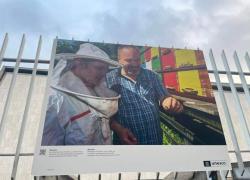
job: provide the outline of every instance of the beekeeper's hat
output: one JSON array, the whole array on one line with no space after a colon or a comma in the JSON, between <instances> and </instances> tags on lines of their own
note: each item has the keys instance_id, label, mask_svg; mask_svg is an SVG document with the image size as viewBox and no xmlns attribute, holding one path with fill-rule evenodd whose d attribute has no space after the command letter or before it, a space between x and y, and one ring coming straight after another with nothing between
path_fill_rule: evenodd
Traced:
<instances>
[{"instance_id":1,"label":"beekeeper's hat","mask_svg":"<svg viewBox=\"0 0 250 180\"><path fill-rule=\"evenodd\" d=\"M67 60L80 59L84 60L89 59L101 61L106 63L110 65L117 66L121 66L119 63L109 58L109 56L102 50L96 46L92 44L88 43L83 43L85 44L81 44L78 51L74 54L75 53L64 53L58 54L56 55L56 59L65 59Z\"/></svg>"}]
</instances>

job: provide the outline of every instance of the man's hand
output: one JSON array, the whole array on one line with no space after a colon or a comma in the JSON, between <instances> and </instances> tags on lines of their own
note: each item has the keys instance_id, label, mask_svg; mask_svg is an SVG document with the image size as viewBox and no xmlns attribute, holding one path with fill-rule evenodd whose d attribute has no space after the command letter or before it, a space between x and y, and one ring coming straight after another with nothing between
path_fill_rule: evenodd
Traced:
<instances>
[{"instance_id":1,"label":"man's hand","mask_svg":"<svg viewBox=\"0 0 250 180\"><path fill-rule=\"evenodd\" d=\"M179 113L183 111L183 106L179 101L172 97L168 97L164 99L162 103L162 107L165 108L163 109L169 112Z\"/></svg>"},{"instance_id":2,"label":"man's hand","mask_svg":"<svg viewBox=\"0 0 250 180\"><path fill-rule=\"evenodd\" d=\"M129 145L135 145L137 144L137 140L135 136L133 134L129 129L125 128L118 123L117 121L113 120L112 119L111 125L111 129L118 134L119 137L122 143Z\"/></svg>"},{"instance_id":3,"label":"man's hand","mask_svg":"<svg viewBox=\"0 0 250 180\"><path fill-rule=\"evenodd\" d=\"M136 138L130 130L126 128L121 128L117 133L120 139L124 144L131 145L135 145L137 144L137 140Z\"/></svg>"}]
</instances>

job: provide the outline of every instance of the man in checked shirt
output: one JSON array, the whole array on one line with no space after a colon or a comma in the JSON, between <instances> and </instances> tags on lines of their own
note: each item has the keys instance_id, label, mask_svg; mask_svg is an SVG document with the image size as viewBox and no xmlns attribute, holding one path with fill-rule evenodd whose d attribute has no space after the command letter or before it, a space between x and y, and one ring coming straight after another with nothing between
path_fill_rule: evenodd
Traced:
<instances>
[{"instance_id":1,"label":"man in checked shirt","mask_svg":"<svg viewBox=\"0 0 250 180\"><path fill-rule=\"evenodd\" d=\"M162 106L167 112L180 113L183 109L182 104L174 98L170 96L158 78L158 75L152 71L147 69L141 68L140 57L140 51L136 47L130 46L123 46L119 48L118 53L119 63L123 65L123 67L112 70L106 75L108 87L120 94L122 96L119 100L118 111L115 116L114 115L110 124L111 128L114 132L113 137L113 144L129 144L133 145L137 144L142 145L162 145L162 130L160 126L159 111L159 106Z\"/></svg>"}]
</instances>

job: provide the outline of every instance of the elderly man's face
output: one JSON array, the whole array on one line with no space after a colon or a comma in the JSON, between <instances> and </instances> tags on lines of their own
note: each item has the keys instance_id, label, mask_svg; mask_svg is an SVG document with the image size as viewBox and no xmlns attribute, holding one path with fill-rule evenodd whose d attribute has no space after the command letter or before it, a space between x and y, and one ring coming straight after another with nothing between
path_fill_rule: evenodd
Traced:
<instances>
[{"instance_id":1,"label":"elderly man's face","mask_svg":"<svg viewBox=\"0 0 250 180\"><path fill-rule=\"evenodd\" d=\"M132 48L132 47L130 48L122 48L119 53L119 62L122 64L126 74L129 76L133 76L135 77L139 74L141 62L140 64L140 55L138 50Z\"/></svg>"},{"instance_id":2,"label":"elderly man's face","mask_svg":"<svg viewBox=\"0 0 250 180\"><path fill-rule=\"evenodd\" d=\"M99 84L104 77L108 70L108 66L106 63L98 61L92 61L94 62L84 63L84 62L80 64L77 69L77 76L84 82L86 86L91 87L93 87Z\"/></svg>"}]
</instances>

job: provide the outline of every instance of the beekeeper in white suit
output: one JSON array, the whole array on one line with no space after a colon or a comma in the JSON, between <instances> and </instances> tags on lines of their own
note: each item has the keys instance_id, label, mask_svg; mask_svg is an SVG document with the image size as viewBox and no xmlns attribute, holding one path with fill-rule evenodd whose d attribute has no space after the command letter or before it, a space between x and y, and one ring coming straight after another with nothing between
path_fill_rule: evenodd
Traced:
<instances>
[{"instance_id":1,"label":"beekeeper in white suit","mask_svg":"<svg viewBox=\"0 0 250 180\"><path fill-rule=\"evenodd\" d=\"M90 43L80 44L80 47L76 54L58 54L56 58L60 59L53 71L51 86L51 92L48 103L42 141L42 145L96 145L111 144L111 132L109 126L109 118L116 113L118 106L118 102L119 96L113 91L106 87L105 79L105 75L108 70L109 66L119 66L118 63L110 59L108 55L102 50Z\"/></svg>"}]
</instances>

